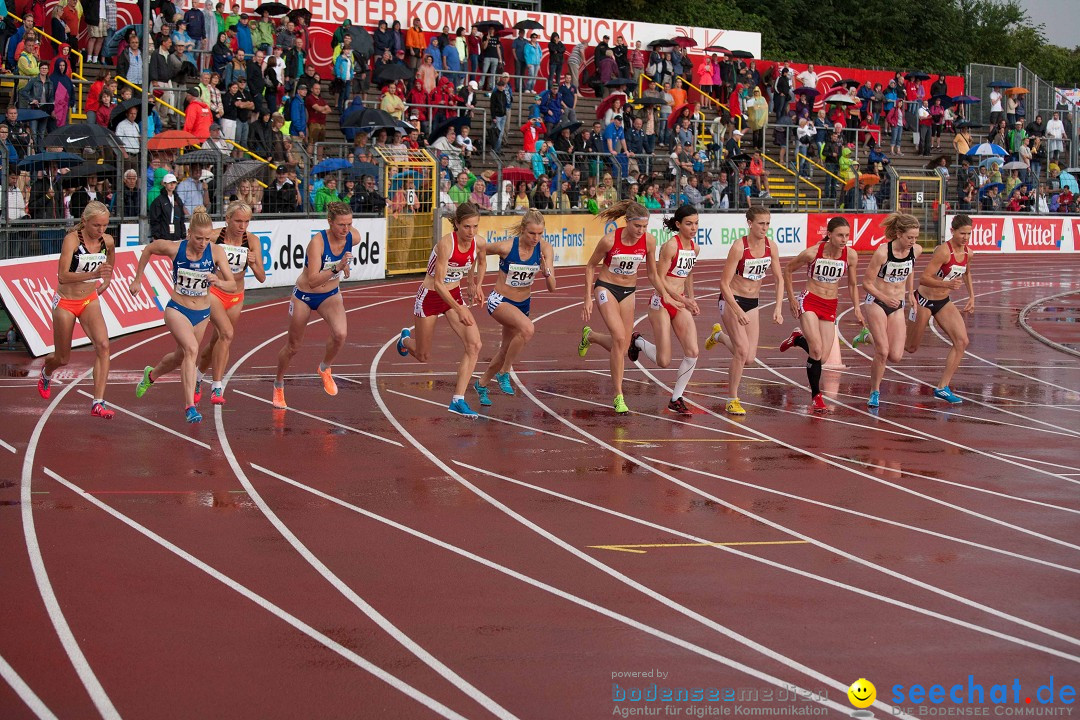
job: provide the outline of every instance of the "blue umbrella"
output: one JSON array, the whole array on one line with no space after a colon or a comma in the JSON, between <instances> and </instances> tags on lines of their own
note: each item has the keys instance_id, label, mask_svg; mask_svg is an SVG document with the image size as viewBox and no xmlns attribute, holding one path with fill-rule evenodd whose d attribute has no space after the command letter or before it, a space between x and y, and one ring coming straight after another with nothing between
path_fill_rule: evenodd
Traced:
<instances>
[{"instance_id":1,"label":"blue umbrella","mask_svg":"<svg viewBox=\"0 0 1080 720\"><path fill-rule=\"evenodd\" d=\"M1005 149L998 145L991 143L982 143L970 149L966 154L970 156L1006 156L1009 154Z\"/></svg>"},{"instance_id":2,"label":"blue umbrella","mask_svg":"<svg viewBox=\"0 0 1080 720\"><path fill-rule=\"evenodd\" d=\"M960 96L953 97L951 101L953 104L964 105L980 103L981 99L977 97L965 95L958 95Z\"/></svg>"},{"instance_id":3,"label":"blue umbrella","mask_svg":"<svg viewBox=\"0 0 1080 720\"><path fill-rule=\"evenodd\" d=\"M77 154L58 152L47 152L28 156L24 158L18 163L18 167L36 169L41 166L52 163L57 165L61 168L66 168L80 165L84 162L84 158Z\"/></svg>"},{"instance_id":4,"label":"blue umbrella","mask_svg":"<svg viewBox=\"0 0 1080 720\"><path fill-rule=\"evenodd\" d=\"M1012 88L1015 84L1013 81L997 80L992 82L988 86L992 88Z\"/></svg>"},{"instance_id":5,"label":"blue umbrella","mask_svg":"<svg viewBox=\"0 0 1080 720\"><path fill-rule=\"evenodd\" d=\"M106 57L115 57L119 50L120 43L130 30L134 29L141 39L142 31L142 24L128 25L119 29L110 36L105 42L102 53Z\"/></svg>"},{"instance_id":6,"label":"blue umbrella","mask_svg":"<svg viewBox=\"0 0 1080 720\"><path fill-rule=\"evenodd\" d=\"M311 175L315 175L348 169L352 166L346 159L340 158L328 158L317 164L311 171Z\"/></svg>"},{"instance_id":7,"label":"blue umbrella","mask_svg":"<svg viewBox=\"0 0 1080 720\"><path fill-rule=\"evenodd\" d=\"M364 175L368 175L374 178L378 184L379 178L379 171L377 166L371 163L361 161L354 163L346 177L349 179L358 180Z\"/></svg>"},{"instance_id":8,"label":"blue umbrella","mask_svg":"<svg viewBox=\"0 0 1080 720\"><path fill-rule=\"evenodd\" d=\"M999 193L1003 192L1005 189L1005 185L1002 183L990 183L986 185L979 189L979 194L980 196L984 195L989 192L990 189L995 188L997 189Z\"/></svg>"},{"instance_id":9,"label":"blue umbrella","mask_svg":"<svg viewBox=\"0 0 1080 720\"><path fill-rule=\"evenodd\" d=\"M17 120L21 122L27 122L42 119L48 117L48 113L42 110L25 108L18 110Z\"/></svg>"},{"instance_id":10,"label":"blue umbrella","mask_svg":"<svg viewBox=\"0 0 1080 720\"><path fill-rule=\"evenodd\" d=\"M981 161L980 166L985 167L989 167L993 165L1000 167L1005 161L1000 157L994 156L990 156Z\"/></svg>"}]
</instances>

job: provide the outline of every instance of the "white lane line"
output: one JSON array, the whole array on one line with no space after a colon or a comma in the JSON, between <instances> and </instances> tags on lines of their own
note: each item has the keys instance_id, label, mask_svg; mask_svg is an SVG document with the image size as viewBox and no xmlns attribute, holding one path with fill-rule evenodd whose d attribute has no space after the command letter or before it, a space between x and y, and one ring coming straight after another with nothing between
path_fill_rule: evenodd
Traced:
<instances>
[{"instance_id":1,"label":"white lane line","mask_svg":"<svg viewBox=\"0 0 1080 720\"><path fill-rule=\"evenodd\" d=\"M252 463L251 467L296 488L365 517L393 528L464 558L564 600L706 658L745 673L753 677L775 683L779 680L733 660L605 607L597 604L454 545L326 493ZM848 708L826 700L822 704L847 712Z\"/></svg>"},{"instance_id":2,"label":"white lane line","mask_svg":"<svg viewBox=\"0 0 1080 720\"><path fill-rule=\"evenodd\" d=\"M402 631L351 588L311 551L276 514L250 481L232 450L224 425L222 406L218 405L215 409L218 439L224 454L237 479L264 516L301 557L344 597L392 638L461 692L496 716L505 720L512 720L514 716L435 657ZM224 378L226 385L233 373L253 355L267 345L285 336L287 330L256 345L236 361ZM392 302L411 299L411 295L387 299L350 309L346 313L383 305ZM321 318L316 318L309 323L321 322Z\"/></svg>"},{"instance_id":3,"label":"white lane line","mask_svg":"<svg viewBox=\"0 0 1080 720\"><path fill-rule=\"evenodd\" d=\"M1006 453L998 452L996 454L1001 456L1025 461L1031 463L1036 463L1049 466L1076 471L1080 471L1080 467L1071 466L1058 463L1012 455Z\"/></svg>"},{"instance_id":4,"label":"white lane line","mask_svg":"<svg viewBox=\"0 0 1080 720\"><path fill-rule=\"evenodd\" d=\"M212 450L211 446L204 442L183 434L173 429L149 419L137 413L128 410L110 401L107 406L121 413L134 418L172 435L182 440L189 442L207 450ZM79 389L78 393L88 398L93 399L93 395Z\"/></svg>"},{"instance_id":5,"label":"white lane line","mask_svg":"<svg viewBox=\"0 0 1080 720\"><path fill-rule=\"evenodd\" d=\"M404 447L402 443L347 425L338 422L333 420L300 410L291 406L287 410L283 411L307 417L356 434L374 439L400 447ZM237 389L232 392L265 404L272 405L272 401L262 398L250 393ZM352 382L347 378L339 375L335 372L334 377Z\"/></svg>"},{"instance_id":6,"label":"white lane line","mask_svg":"<svg viewBox=\"0 0 1080 720\"><path fill-rule=\"evenodd\" d=\"M12 445L1 439L0 440L0 446L12 453L17 455L17 449Z\"/></svg>"},{"instance_id":7,"label":"white lane line","mask_svg":"<svg viewBox=\"0 0 1080 720\"><path fill-rule=\"evenodd\" d=\"M827 415L815 416L814 419L855 427L861 430L869 430L880 433L908 437L907 433L843 420ZM810 416L806 411L796 411L765 404L741 400L743 405L780 413L794 415L804 419ZM686 394L718 399L722 399L722 396L711 394L696 390L692 391L687 390Z\"/></svg>"},{"instance_id":8,"label":"white lane line","mask_svg":"<svg viewBox=\"0 0 1080 720\"><path fill-rule=\"evenodd\" d=\"M192 565L314 640L385 683L441 716L455 720L466 720L459 714L330 638L247 587L204 562L153 531L113 508L76 485L47 468L43 468L44 473L82 498L163 548Z\"/></svg>"},{"instance_id":9,"label":"white lane line","mask_svg":"<svg viewBox=\"0 0 1080 720\"><path fill-rule=\"evenodd\" d=\"M1080 514L1080 509L1075 509L1000 492L952 481L904 470L862 461L852 458L827 453L823 454L834 459L848 462L866 467L884 470L912 477L923 479L937 483L953 486L998 497L1036 505L1047 508L1072 513Z\"/></svg>"},{"instance_id":10,"label":"white lane line","mask_svg":"<svg viewBox=\"0 0 1080 720\"><path fill-rule=\"evenodd\" d=\"M391 337L373 359L370 370L370 389L377 404L384 415L395 427L401 435L431 462L473 493L525 527L606 574L660 603L708 627L725 636L747 645L769 658L836 688L848 687L835 680L757 643L653 590L576 548L523 516L467 480L463 476L433 453L406 430L389 409L382 397L378 386L377 369L380 359L396 341L396 337ZM780 687L788 687L781 680L750 667L732 662L729 666L734 667L756 678ZM531 392L515 377L520 389L532 398ZM878 701L881 707L896 714L900 712ZM583 304L579 302L552 312ZM533 321L537 322L547 316L542 315Z\"/></svg>"},{"instance_id":11,"label":"white lane line","mask_svg":"<svg viewBox=\"0 0 1080 720\"><path fill-rule=\"evenodd\" d=\"M708 545L724 552L817 582L872 599L928 617L943 621L988 636L1012 642L1018 645L1076 661L1080 659L1057 650L1011 635L964 620L852 585L733 547L720 545L697 535L669 527L565 494L464 463L455 460L456 465L468 468L482 474L507 482L646 527L661 531L672 536Z\"/></svg>"},{"instance_id":12,"label":"white lane line","mask_svg":"<svg viewBox=\"0 0 1080 720\"><path fill-rule=\"evenodd\" d=\"M0 677L6 681L20 698L40 720L57 720L57 716L52 712L4 658L0 655Z\"/></svg>"}]
</instances>

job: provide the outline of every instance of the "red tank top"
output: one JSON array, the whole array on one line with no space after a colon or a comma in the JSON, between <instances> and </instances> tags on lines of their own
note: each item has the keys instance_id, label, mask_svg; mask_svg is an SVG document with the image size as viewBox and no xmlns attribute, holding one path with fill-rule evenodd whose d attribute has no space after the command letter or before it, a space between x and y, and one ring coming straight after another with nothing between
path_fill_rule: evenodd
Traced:
<instances>
[{"instance_id":1,"label":"red tank top","mask_svg":"<svg viewBox=\"0 0 1080 720\"><path fill-rule=\"evenodd\" d=\"M456 231L453 235L452 253L448 261L446 275L444 279L445 284L459 283L463 278L474 261L475 257L475 238L472 242L468 250L464 252L459 249ZM437 245L432 251L429 260L427 274L434 277L437 264Z\"/></svg>"},{"instance_id":2,"label":"red tank top","mask_svg":"<svg viewBox=\"0 0 1080 720\"><path fill-rule=\"evenodd\" d=\"M631 246L623 245L622 240L623 228L616 228L613 245L604 256L604 265L608 267L611 272L617 275L631 277L636 276L638 265L646 260L647 250L647 241L644 233L639 237L637 242Z\"/></svg>"},{"instance_id":3,"label":"red tank top","mask_svg":"<svg viewBox=\"0 0 1080 720\"><path fill-rule=\"evenodd\" d=\"M669 268L666 273L667 277L682 278L686 278L692 271L696 262L696 255L693 241L691 240L689 248L684 248L681 242L681 236L677 234L674 237L678 245L678 250L672 260Z\"/></svg>"},{"instance_id":4,"label":"red tank top","mask_svg":"<svg viewBox=\"0 0 1080 720\"><path fill-rule=\"evenodd\" d=\"M956 259L951 244L949 244L949 259L941 265L937 273L938 278L944 280L949 281L963 277L967 271L967 265L970 254L966 249L964 257L962 262Z\"/></svg>"},{"instance_id":5,"label":"red tank top","mask_svg":"<svg viewBox=\"0 0 1080 720\"><path fill-rule=\"evenodd\" d=\"M847 245L842 249L842 253L839 259L828 258L824 257L824 252L827 242L823 241L818 244L815 260L807 266L808 273L811 279L824 283L838 283L845 273L848 266L847 254L848 250Z\"/></svg>"},{"instance_id":6,"label":"red tank top","mask_svg":"<svg viewBox=\"0 0 1080 720\"><path fill-rule=\"evenodd\" d=\"M743 236L743 252L737 265L735 273L750 281L760 281L765 277L771 266L771 256L768 238L765 243L765 254L760 258L755 258L750 249L748 237Z\"/></svg>"}]
</instances>

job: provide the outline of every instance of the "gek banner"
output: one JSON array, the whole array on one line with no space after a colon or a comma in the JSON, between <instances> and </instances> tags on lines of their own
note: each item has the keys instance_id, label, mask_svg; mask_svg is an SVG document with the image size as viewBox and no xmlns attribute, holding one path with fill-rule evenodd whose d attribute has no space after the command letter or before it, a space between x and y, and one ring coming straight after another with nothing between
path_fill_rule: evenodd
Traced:
<instances>
[{"instance_id":1,"label":"gek banner","mask_svg":"<svg viewBox=\"0 0 1080 720\"><path fill-rule=\"evenodd\" d=\"M296 220L252 220L248 230L259 238L262 249L262 258L267 281L261 287L281 287L294 285L304 266L307 246L313 236L325 228L325 220L300 219ZM386 218L354 218L353 226L357 231L353 238L353 266L349 281L384 279L386 272L385 246L386 240ZM138 225L122 225L118 244L127 247L139 245ZM249 269L247 275L247 288L255 288L260 286Z\"/></svg>"},{"instance_id":2,"label":"gek banner","mask_svg":"<svg viewBox=\"0 0 1080 720\"><path fill-rule=\"evenodd\" d=\"M1001 215L971 215L973 223L971 246L973 250L1001 252L1077 252L1080 247L1080 219L1067 216ZM954 215L947 215L945 227L950 228Z\"/></svg>"}]
</instances>

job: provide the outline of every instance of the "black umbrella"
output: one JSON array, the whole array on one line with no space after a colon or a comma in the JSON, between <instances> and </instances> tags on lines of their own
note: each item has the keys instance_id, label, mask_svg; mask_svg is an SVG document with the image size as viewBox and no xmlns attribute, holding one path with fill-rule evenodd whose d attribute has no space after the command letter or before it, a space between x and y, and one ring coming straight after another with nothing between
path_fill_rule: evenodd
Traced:
<instances>
[{"instance_id":1,"label":"black umbrella","mask_svg":"<svg viewBox=\"0 0 1080 720\"><path fill-rule=\"evenodd\" d=\"M268 13L274 17L285 15L289 13L289 7L281 2L265 2L255 8L254 13L261 16L264 13Z\"/></svg>"},{"instance_id":2,"label":"black umbrella","mask_svg":"<svg viewBox=\"0 0 1080 720\"><path fill-rule=\"evenodd\" d=\"M908 80L919 81L924 81L930 79L931 76L927 73L920 71L911 71L913 72L906 73L904 77Z\"/></svg>"},{"instance_id":3,"label":"black umbrella","mask_svg":"<svg viewBox=\"0 0 1080 720\"><path fill-rule=\"evenodd\" d=\"M58 128L45 137L43 147L64 147L70 150L77 151L86 148L95 148L113 147L116 137L114 133L100 125L81 123Z\"/></svg>"},{"instance_id":4,"label":"black umbrella","mask_svg":"<svg viewBox=\"0 0 1080 720\"><path fill-rule=\"evenodd\" d=\"M562 121L547 132L546 138L553 141L563 130L568 129L573 133L582 127L583 123L579 121Z\"/></svg>"},{"instance_id":5,"label":"black umbrella","mask_svg":"<svg viewBox=\"0 0 1080 720\"><path fill-rule=\"evenodd\" d=\"M175 164L182 165L211 165L216 164L219 159L227 161L231 161L230 156L224 156L216 150L210 149L201 149L185 153L175 160Z\"/></svg>"},{"instance_id":6,"label":"black umbrella","mask_svg":"<svg viewBox=\"0 0 1080 720\"><path fill-rule=\"evenodd\" d=\"M291 10L288 14L288 18L295 22L298 17L303 16L305 19L305 25L310 25L312 17L312 13L309 9L302 7Z\"/></svg>"},{"instance_id":7,"label":"black umbrella","mask_svg":"<svg viewBox=\"0 0 1080 720\"><path fill-rule=\"evenodd\" d=\"M82 181L89 177L100 176L114 175L116 171L115 165L91 163L87 162L72 168L60 177L61 184L68 185L74 180Z\"/></svg>"},{"instance_id":8,"label":"black umbrella","mask_svg":"<svg viewBox=\"0 0 1080 720\"><path fill-rule=\"evenodd\" d=\"M635 99L632 104L645 107L650 106L659 106L667 104L660 98L648 96L645 96Z\"/></svg>"},{"instance_id":9,"label":"black umbrella","mask_svg":"<svg viewBox=\"0 0 1080 720\"><path fill-rule=\"evenodd\" d=\"M348 29L348 33L352 38L352 47L354 52L366 58L372 57L374 53L374 45L372 35L364 28L352 24Z\"/></svg>"},{"instance_id":10,"label":"black umbrella","mask_svg":"<svg viewBox=\"0 0 1080 720\"><path fill-rule=\"evenodd\" d=\"M534 20L528 19L516 23L513 27L518 30L523 30L527 31L532 30L543 30L545 26Z\"/></svg>"},{"instance_id":11,"label":"black umbrella","mask_svg":"<svg viewBox=\"0 0 1080 720\"><path fill-rule=\"evenodd\" d=\"M666 47L672 48L676 46L676 43L670 39L658 39L648 43L647 47L655 49Z\"/></svg>"},{"instance_id":12,"label":"black umbrella","mask_svg":"<svg viewBox=\"0 0 1080 720\"><path fill-rule=\"evenodd\" d=\"M37 120L49 117L49 113L45 112L46 111L30 108L24 108L17 111L17 120L20 122L28 122L33 120Z\"/></svg>"},{"instance_id":13,"label":"black umbrella","mask_svg":"<svg viewBox=\"0 0 1080 720\"><path fill-rule=\"evenodd\" d=\"M740 153L729 157L729 160L735 162L750 162L753 158L749 155L744 153Z\"/></svg>"},{"instance_id":14,"label":"black umbrella","mask_svg":"<svg viewBox=\"0 0 1080 720\"><path fill-rule=\"evenodd\" d=\"M448 130L452 127L455 131L459 131L465 125L471 126L471 118L465 114L451 119L435 128L428 134L428 142L430 143L445 135Z\"/></svg>"},{"instance_id":15,"label":"black umbrella","mask_svg":"<svg viewBox=\"0 0 1080 720\"><path fill-rule=\"evenodd\" d=\"M260 161L254 160L244 160L233 163L226 169L223 184L225 188L233 187L242 180L253 177L270 166Z\"/></svg>"},{"instance_id":16,"label":"black umbrella","mask_svg":"<svg viewBox=\"0 0 1080 720\"><path fill-rule=\"evenodd\" d=\"M403 63L394 62L381 66L373 78L374 83L379 86L402 80L408 80L414 77L415 71L409 68Z\"/></svg>"},{"instance_id":17,"label":"black umbrella","mask_svg":"<svg viewBox=\"0 0 1080 720\"><path fill-rule=\"evenodd\" d=\"M360 128L372 126L386 126L393 127L397 121L393 116L386 112L375 108L359 108L345 114L341 119L340 123L340 127L355 127Z\"/></svg>"},{"instance_id":18,"label":"black umbrella","mask_svg":"<svg viewBox=\"0 0 1080 720\"><path fill-rule=\"evenodd\" d=\"M633 80L629 78L612 78L604 85L608 87L613 87L628 86L633 84Z\"/></svg>"},{"instance_id":19,"label":"black umbrella","mask_svg":"<svg viewBox=\"0 0 1080 720\"><path fill-rule=\"evenodd\" d=\"M77 166L83 163L84 159L82 156L71 153L55 152L47 152L26 156L16 165L20 168L26 168L37 169L51 163L57 165L61 168L69 168Z\"/></svg>"},{"instance_id":20,"label":"black umbrella","mask_svg":"<svg viewBox=\"0 0 1080 720\"><path fill-rule=\"evenodd\" d=\"M740 50L737 50L730 52L730 56L734 58L747 59L752 59L755 57L754 54L748 51Z\"/></svg>"},{"instance_id":21,"label":"black umbrella","mask_svg":"<svg viewBox=\"0 0 1080 720\"><path fill-rule=\"evenodd\" d=\"M473 26L478 30L486 34L489 28L494 28L497 33L505 28L504 23L492 20L477 22Z\"/></svg>"},{"instance_id":22,"label":"black umbrella","mask_svg":"<svg viewBox=\"0 0 1080 720\"><path fill-rule=\"evenodd\" d=\"M846 79L836 80L831 87L835 88L838 87L856 88L860 87L862 83L857 80L848 78L850 79Z\"/></svg>"},{"instance_id":23,"label":"black umbrella","mask_svg":"<svg viewBox=\"0 0 1080 720\"><path fill-rule=\"evenodd\" d=\"M135 122L139 122L141 118L141 99L136 97L125 101L115 106L109 119L109 125L111 129L115 130L120 122L125 119L128 111L132 108L136 108L138 111Z\"/></svg>"}]
</instances>

